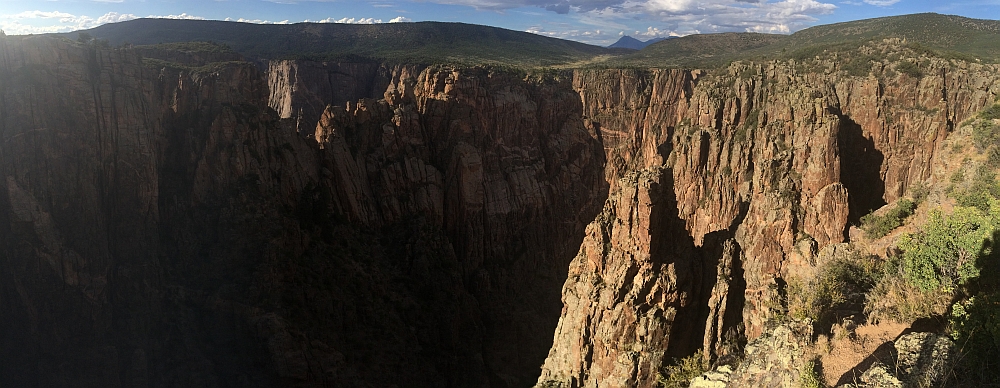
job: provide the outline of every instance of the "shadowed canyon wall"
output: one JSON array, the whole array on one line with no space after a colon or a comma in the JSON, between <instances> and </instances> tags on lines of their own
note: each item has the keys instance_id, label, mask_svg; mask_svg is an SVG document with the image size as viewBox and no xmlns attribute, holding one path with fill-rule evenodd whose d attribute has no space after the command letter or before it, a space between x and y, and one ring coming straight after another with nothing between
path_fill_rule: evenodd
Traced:
<instances>
[{"instance_id":1,"label":"shadowed canyon wall","mask_svg":"<svg viewBox=\"0 0 1000 388\"><path fill-rule=\"evenodd\" d=\"M529 386L536 380L561 308L559 288L568 264L607 195L600 144L583 124L579 98L567 81L559 83L524 82L490 71L343 65L358 72L357 90L366 90L384 73L379 99L356 100L358 91L343 91L335 81L297 83L317 90L289 93L301 102L334 89L355 100L347 106L325 108L337 94L327 95L312 124L316 137L298 133L303 119L269 107L281 92L273 81L286 69L275 63L267 73L247 62L189 71L146 66L132 50L106 49L42 37L0 38L0 162L4 175L0 211L2 249L0 299L0 379L6 386L187 387L258 386Z\"/></svg>"},{"instance_id":2,"label":"shadowed canyon wall","mask_svg":"<svg viewBox=\"0 0 1000 388\"><path fill-rule=\"evenodd\" d=\"M548 381L574 386L652 386L662 362L700 350L715 355L726 332L758 336L765 321L779 310L784 277L825 245L845 241L848 221L904 194L910 184L927 179L934 151L951 126L994 99L998 86L995 67L930 59L925 77L849 77L837 72L837 63L816 61L808 71L795 62L738 63L722 70L582 70L549 77L526 76L487 68L294 61L239 63L187 70L146 64L134 49L107 49L43 37L0 37L0 240L0 379L14 386L170 387L283 386L388 386L521 387Z\"/></svg>"}]
</instances>

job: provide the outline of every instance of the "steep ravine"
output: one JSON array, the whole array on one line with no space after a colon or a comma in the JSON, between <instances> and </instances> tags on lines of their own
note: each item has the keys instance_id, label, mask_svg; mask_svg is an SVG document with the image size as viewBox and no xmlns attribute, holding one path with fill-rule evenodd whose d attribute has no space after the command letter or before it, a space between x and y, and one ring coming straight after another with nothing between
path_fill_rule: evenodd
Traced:
<instances>
[{"instance_id":1,"label":"steep ravine","mask_svg":"<svg viewBox=\"0 0 1000 388\"><path fill-rule=\"evenodd\" d=\"M782 313L787 277L811 270L819 248L846 240L848 222L904 195L911 185L930 179L932 158L953 126L994 100L1000 92L996 67L921 57L897 41L888 41L861 49L922 64L920 77L893 71L895 63L873 63L869 76L850 76L840 70L841 63L829 56L800 62L738 63L713 72L674 70L610 70L577 72L573 85L582 97L588 126L601 133L608 160L606 175L613 190L602 214L590 226L563 289L564 310L538 384L544 387L655 386L658 370L671 359L701 351L711 357L720 357L724 340L754 339L762 334L766 321Z\"/></svg>"},{"instance_id":2,"label":"steep ravine","mask_svg":"<svg viewBox=\"0 0 1000 388\"><path fill-rule=\"evenodd\" d=\"M412 66L339 65L373 77L344 81L361 91L342 91L352 103L313 111L315 136L300 131L303 119L272 108L280 64L270 65L270 73L251 63L232 63L192 70L146 66L133 50L101 48L45 37L1 37L0 42L0 162L4 175L0 188L0 275L0 379L4 386L78 387L427 386L530 386L548 350L561 306L559 289L572 256L607 195L600 144L583 124L580 99L568 82L524 82L505 73ZM379 99L363 99L379 71L386 71ZM305 89L291 89L291 101L311 101ZM341 91L338 82L317 86L307 79L297 85Z\"/></svg>"},{"instance_id":3,"label":"steep ravine","mask_svg":"<svg viewBox=\"0 0 1000 388\"><path fill-rule=\"evenodd\" d=\"M235 63L193 70L149 66L131 49L104 49L45 37L0 37L0 242L0 380L11 386L153 387L340 386L526 387L538 381L578 386L652 386L664 361L700 350L715 354L726 332L754 338L779 307L786 274L807 263L818 248L844 240L848 222L928 177L930 159L951 126L991 101L1000 89L996 67L927 58L922 78L876 70L865 78L844 75L836 61L737 63L723 70L582 70L544 78L482 68L298 61Z\"/></svg>"}]
</instances>

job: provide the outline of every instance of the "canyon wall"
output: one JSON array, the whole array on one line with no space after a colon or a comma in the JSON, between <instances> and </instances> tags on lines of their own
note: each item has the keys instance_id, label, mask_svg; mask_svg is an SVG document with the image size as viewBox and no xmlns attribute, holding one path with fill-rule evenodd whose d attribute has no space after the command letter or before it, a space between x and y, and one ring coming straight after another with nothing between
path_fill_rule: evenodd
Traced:
<instances>
[{"instance_id":1,"label":"canyon wall","mask_svg":"<svg viewBox=\"0 0 1000 388\"><path fill-rule=\"evenodd\" d=\"M536 380L561 308L559 285L565 280L566 268L607 194L600 143L583 123L579 98L569 80L531 83L489 70L277 62L263 68L249 62L165 67L143 61L134 49L113 49L43 37L0 37L0 165L4 174L0 189L0 316L0 379L7 386L153 387L292 386L529 386ZM346 106L328 107L338 95L350 100ZM328 76L325 84L311 81L304 74ZM362 98L379 84L379 99ZM311 111L296 104L313 102L325 99ZM314 121L306 132L307 112Z\"/></svg>"},{"instance_id":2,"label":"canyon wall","mask_svg":"<svg viewBox=\"0 0 1000 388\"><path fill-rule=\"evenodd\" d=\"M931 161L947 131L1000 94L997 67L921 57L922 77L892 71L893 63L875 63L869 76L846 76L836 59L733 64L720 70L581 70L538 76L486 68L299 61L236 62L204 66L203 59L144 52L147 57L194 62L170 68L142 59L138 50L105 48L44 37L0 37L0 242L0 380L15 386L151 387L294 386L430 386L525 387L537 383L571 386L653 386L662 364L697 351L721 357L729 344L760 335L766 321L781 313L786 279L810 268L820 248L846 240L848 224L929 178ZM888 42L867 50L906 51L899 44Z\"/></svg>"},{"instance_id":3,"label":"canyon wall","mask_svg":"<svg viewBox=\"0 0 1000 388\"><path fill-rule=\"evenodd\" d=\"M906 194L911 185L928 180L935 152L954 125L993 101L1000 92L996 67L919 57L892 40L865 49L912 56L926 67L921 78L892 71L893 64L875 62L868 77L846 76L837 60L774 61L763 64L737 63L713 72L676 70L606 70L577 72L573 87L580 93L588 126L600 132L607 155L606 176L613 190L602 214L590 226L563 289L564 310L538 385L578 387L615 386L655 387L658 370L673 359L700 351L712 358L724 355L724 341L740 341L759 337L767 321L782 314L787 278L807 275L820 248L846 240L849 222Z\"/></svg>"}]
</instances>

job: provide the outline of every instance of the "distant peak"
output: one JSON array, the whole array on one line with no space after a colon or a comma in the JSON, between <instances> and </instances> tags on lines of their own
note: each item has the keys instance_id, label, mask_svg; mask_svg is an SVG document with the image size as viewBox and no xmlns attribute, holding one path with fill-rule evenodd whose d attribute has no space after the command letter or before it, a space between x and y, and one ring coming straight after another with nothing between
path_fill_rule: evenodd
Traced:
<instances>
[{"instance_id":1,"label":"distant peak","mask_svg":"<svg viewBox=\"0 0 1000 388\"><path fill-rule=\"evenodd\" d=\"M626 48L631 49L640 50L651 44L667 39L667 38L657 37L659 38L653 38L646 41L642 41L627 35L621 37L618 41L607 47L612 48Z\"/></svg>"}]
</instances>

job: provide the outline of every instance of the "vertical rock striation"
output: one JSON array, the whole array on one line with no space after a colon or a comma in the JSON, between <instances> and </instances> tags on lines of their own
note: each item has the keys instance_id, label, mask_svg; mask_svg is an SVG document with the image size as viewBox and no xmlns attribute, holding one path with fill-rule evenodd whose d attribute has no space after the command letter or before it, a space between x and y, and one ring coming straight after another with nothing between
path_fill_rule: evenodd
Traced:
<instances>
[{"instance_id":1,"label":"vertical rock striation","mask_svg":"<svg viewBox=\"0 0 1000 388\"><path fill-rule=\"evenodd\" d=\"M751 340L760 335L767 320L781 312L786 278L810 263L819 248L845 241L848 222L904 195L911 184L928 180L935 152L954 124L991 102L1000 91L995 67L919 56L926 69L920 78L892 71L893 63L875 63L869 76L848 76L836 60L774 61L762 64L737 63L713 72L676 70L578 70L573 85L582 97L587 125L600 135L608 157L605 175L613 189L602 215L592 223L563 290L564 310L539 382L573 387L618 386L654 386L658 369L672 357L688 355L700 349L708 356L718 356L726 333L742 333ZM889 41L860 50L911 55L898 41ZM671 214L682 227L667 228L651 222L654 214ZM645 181L631 178L637 172L658 176ZM659 244L671 248L651 249Z\"/></svg>"},{"instance_id":2,"label":"vertical rock striation","mask_svg":"<svg viewBox=\"0 0 1000 388\"><path fill-rule=\"evenodd\" d=\"M928 180L935 152L953 125L993 100L1000 90L997 67L917 56L923 76L893 71L894 63L874 63L868 76L848 76L835 59L735 64L720 70L582 70L539 78L483 68L305 61L235 62L187 70L151 65L131 49L108 49L43 37L0 37L0 330L0 379L14 386L154 387L163 386L447 386L512 387L551 383L577 387L654 385L659 369L671 358L699 351L715 358L725 352L724 340L759 337L767 320L780 312L785 280L826 245L843 242L847 225L872 209L903 196L911 184ZM917 55L895 41L862 48L870 53Z\"/></svg>"},{"instance_id":3,"label":"vertical rock striation","mask_svg":"<svg viewBox=\"0 0 1000 388\"><path fill-rule=\"evenodd\" d=\"M607 194L600 143L583 125L579 98L566 80L528 81L487 70L356 64L271 63L268 73L247 62L184 70L146 66L134 50L102 48L43 37L0 37L0 166L4 175L0 185L0 315L0 379L14 386L193 386L526 386L533 383L549 346L560 308L559 291L568 263Z\"/></svg>"}]
</instances>

